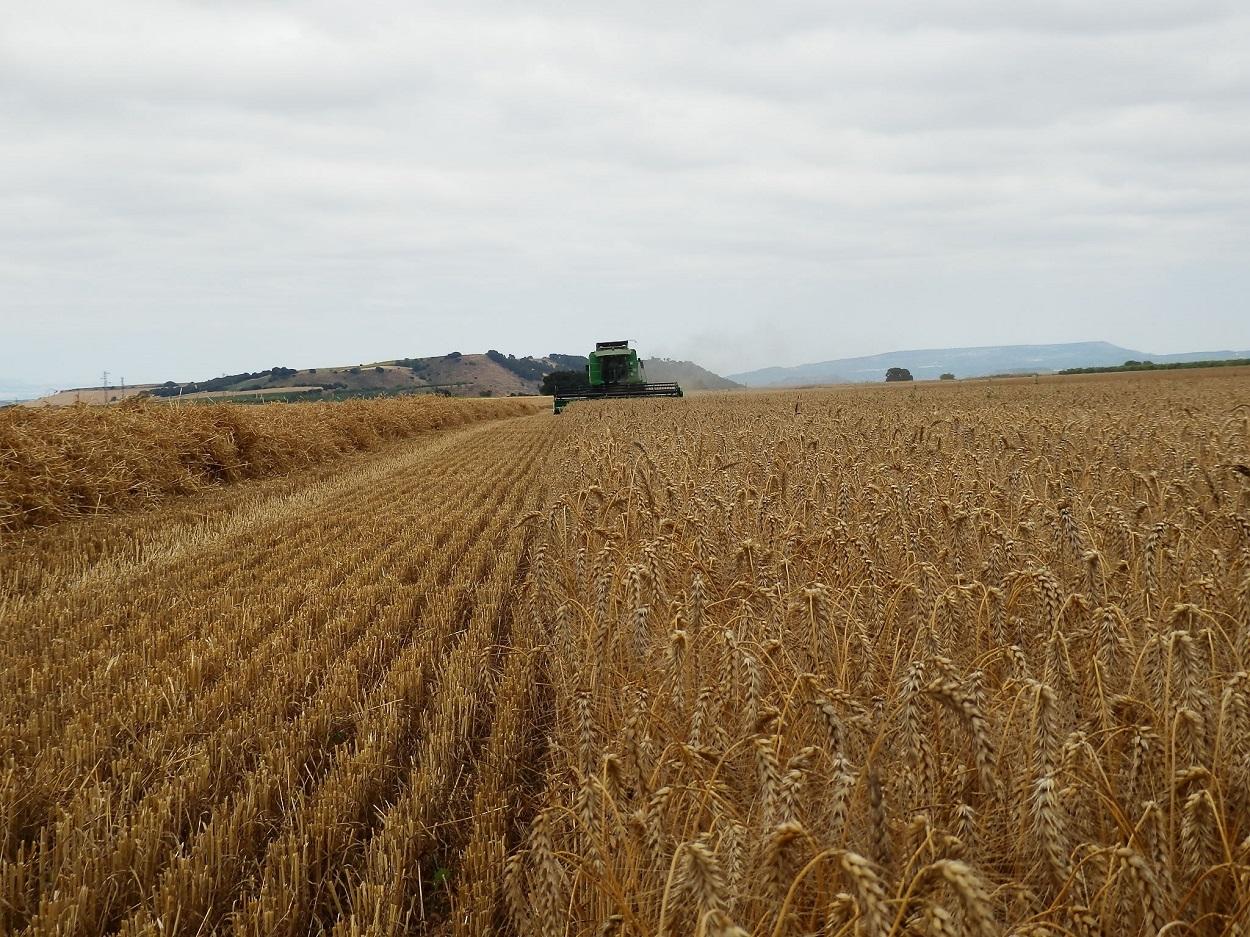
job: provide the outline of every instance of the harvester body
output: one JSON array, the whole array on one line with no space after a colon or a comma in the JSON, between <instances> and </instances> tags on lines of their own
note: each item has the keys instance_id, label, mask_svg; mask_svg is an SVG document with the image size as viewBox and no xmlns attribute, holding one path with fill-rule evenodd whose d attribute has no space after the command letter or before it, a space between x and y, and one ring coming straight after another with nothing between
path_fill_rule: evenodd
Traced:
<instances>
[{"instance_id":1,"label":"harvester body","mask_svg":"<svg viewBox=\"0 0 1250 937\"><path fill-rule=\"evenodd\" d=\"M683 392L676 382L647 383L643 365L635 350L629 347L628 341L596 342L596 348L588 355L587 376L588 386L586 390L556 395L554 402L554 413L560 413L567 404L575 400L632 397L683 397Z\"/></svg>"}]
</instances>

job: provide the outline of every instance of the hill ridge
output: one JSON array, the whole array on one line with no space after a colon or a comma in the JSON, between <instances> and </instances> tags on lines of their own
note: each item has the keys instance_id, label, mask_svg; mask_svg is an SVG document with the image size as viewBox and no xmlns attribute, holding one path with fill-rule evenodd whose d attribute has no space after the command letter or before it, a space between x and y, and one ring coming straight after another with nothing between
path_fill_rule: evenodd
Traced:
<instances>
[{"instance_id":1,"label":"hill ridge","mask_svg":"<svg viewBox=\"0 0 1250 937\"><path fill-rule=\"evenodd\" d=\"M1146 353L1104 341L970 346L939 348L904 349L876 354L820 361L785 367L769 367L728 375L728 379L750 387L781 386L815 383L850 383L882 380L888 367L905 367L918 379L936 378L943 373L952 373L959 377L979 377L1004 373L1048 373L1068 368L1119 365L1128 360L1148 360L1158 363L1165 363L1246 357L1250 352L1228 350L1161 354Z\"/></svg>"},{"instance_id":2,"label":"hill ridge","mask_svg":"<svg viewBox=\"0 0 1250 937\"><path fill-rule=\"evenodd\" d=\"M274 367L254 372L243 372L200 381L167 381L163 383L130 385L123 392L116 388L71 388L24 401L29 405L70 405L76 402L104 404L143 392L159 398L255 400L266 399L307 399L405 395L427 393L463 397L496 397L540 395L543 376L555 370L585 368L586 356L557 354L518 357L491 349L484 353L450 352L442 355L387 359L351 364L305 368ZM643 360L650 381L677 381L687 390L729 389L740 386L692 362L655 357Z\"/></svg>"}]
</instances>

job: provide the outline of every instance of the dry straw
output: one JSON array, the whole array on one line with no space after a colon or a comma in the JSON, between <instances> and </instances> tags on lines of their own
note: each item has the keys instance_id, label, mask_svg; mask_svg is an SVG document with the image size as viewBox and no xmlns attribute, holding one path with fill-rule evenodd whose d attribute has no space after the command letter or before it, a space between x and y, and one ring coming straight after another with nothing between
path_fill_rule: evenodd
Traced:
<instances>
[{"instance_id":1,"label":"dry straw","mask_svg":"<svg viewBox=\"0 0 1250 937\"><path fill-rule=\"evenodd\" d=\"M177 405L136 401L114 407L10 408L0 411L0 534L127 506L150 505L171 496L198 491L207 486L264 477L336 459L349 452L376 448L388 441L480 421L535 412L536 404L527 400L459 400L437 397L411 397L380 400L253 405Z\"/></svg>"},{"instance_id":2,"label":"dry straw","mask_svg":"<svg viewBox=\"0 0 1250 937\"><path fill-rule=\"evenodd\" d=\"M3 416L8 525L167 499L158 509L25 532L0 558L0 931L30 935L399 934L737 937L1239 933L1250 911L1250 479L1250 421L1239 376L945 384L578 404L560 416L498 422L283 479L179 499L171 492L331 459L414 430L422 406L82 412ZM124 443L119 427L154 442L151 452Z\"/></svg>"}]
</instances>

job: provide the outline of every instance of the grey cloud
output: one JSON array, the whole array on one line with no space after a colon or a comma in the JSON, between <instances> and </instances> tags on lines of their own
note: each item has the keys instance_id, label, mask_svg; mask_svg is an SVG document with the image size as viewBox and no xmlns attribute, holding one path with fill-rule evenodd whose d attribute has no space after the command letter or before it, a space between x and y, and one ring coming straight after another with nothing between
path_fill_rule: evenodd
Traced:
<instances>
[{"instance_id":1,"label":"grey cloud","mask_svg":"<svg viewBox=\"0 0 1250 937\"><path fill-rule=\"evenodd\" d=\"M1156 350L1250 345L1243 259L1250 244L1250 16L1239 3L934 1L926 3L520 4L433 5L126 0L108 5L58 1L0 12L0 122L16 130L0 139L0 378L81 381L108 365L136 380L237 369L499 346L522 353L573 350L622 327L645 347L728 370L923 344L1099 339Z\"/></svg>"}]
</instances>

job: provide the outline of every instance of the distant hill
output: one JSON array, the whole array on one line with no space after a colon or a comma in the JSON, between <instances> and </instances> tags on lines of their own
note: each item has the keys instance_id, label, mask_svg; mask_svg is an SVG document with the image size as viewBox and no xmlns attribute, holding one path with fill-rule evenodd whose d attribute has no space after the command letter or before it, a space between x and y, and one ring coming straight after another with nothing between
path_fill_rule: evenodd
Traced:
<instances>
[{"instance_id":1,"label":"distant hill","mask_svg":"<svg viewBox=\"0 0 1250 937\"><path fill-rule=\"evenodd\" d=\"M705 369L692 362L662 358L650 358L643 361L648 381L655 382L678 382L684 391L707 390L728 390L742 387L742 385Z\"/></svg>"},{"instance_id":2,"label":"distant hill","mask_svg":"<svg viewBox=\"0 0 1250 937\"><path fill-rule=\"evenodd\" d=\"M646 358L641 360L648 382L678 382L685 391L704 390L728 390L743 386L710 371L690 361L664 358ZM551 354L544 360L556 363L560 370L583 371L589 362L586 356Z\"/></svg>"},{"instance_id":3,"label":"distant hill","mask_svg":"<svg viewBox=\"0 0 1250 937\"><path fill-rule=\"evenodd\" d=\"M251 400L336 398L424 393L435 393L456 396L481 396L538 395L543 376L555 370L584 370L587 359L583 356L556 354L540 357L521 357L492 350L480 355L456 352L430 357L396 359L300 369L280 367L231 375L195 382L169 382L127 388L126 397L142 392L158 398ZM678 381L687 390L724 389L738 386L692 362L650 358L644 362L650 381ZM77 402L101 403L121 398L117 388L84 388L50 394L27 402L31 405L68 405Z\"/></svg>"},{"instance_id":4,"label":"distant hill","mask_svg":"<svg viewBox=\"0 0 1250 937\"><path fill-rule=\"evenodd\" d=\"M419 393L436 393L454 396L500 396L537 394L543 375L558 367L546 358L517 357L492 350L484 354L452 352L444 355L395 359L302 369L274 368L267 371L237 375L186 384L172 383L154 391L155 396L223 396L294 393L310 396L372 396Z\"/></svg>"},{"instance_id":5,"label":"distant hill","mask_svg":"<svg viewBox=\"0 0 1250 937\"><path fill-rule=\"evenodd\" d=\"M771 367L728 376L730 380L752 387L854 382L881 381L889 367L904 367L917 379L934 379L943 373L953 373L959 378L1011 373L1047 373L1068 368L1123 364L1126 360L1149 360L1162 363L1246 357L1250 352L1228 350L1159 355L1133 350L1105 342L1082 342L1057 344L992 346L898 351L876 355L837 359L789 367Z\"/></svg>"}]
</instances>

